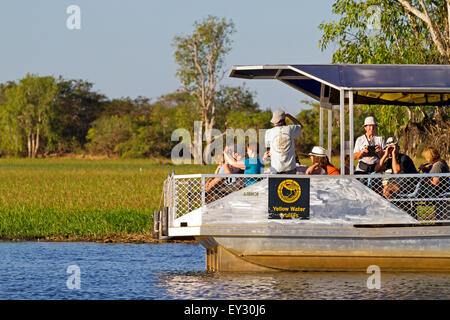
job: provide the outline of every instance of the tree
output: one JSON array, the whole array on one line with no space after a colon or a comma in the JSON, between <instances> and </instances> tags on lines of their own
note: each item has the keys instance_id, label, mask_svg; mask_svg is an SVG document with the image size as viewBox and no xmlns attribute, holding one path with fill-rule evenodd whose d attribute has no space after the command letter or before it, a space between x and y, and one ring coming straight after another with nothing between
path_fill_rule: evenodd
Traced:
<instances>
[{"instance_id":1,"label":"tree","mask_svg":"<svg viewBox=\"0 0 450 320\"><path fill-rule=\"evenodd\" d=\"M450 64L450 0L433 1L417 0L419 1L397 0L405 9L408 15L412 14L415 17L421 20L426 27L437 50L442 57L444 64ZM413 3L418 1L419 8Z\"/></svg>"},{"instance_id":2,"label":"tree","mask_svg":"<svg viewBox=\"0 0 450 320\"><path fill-rule=\"evenodd\" d=\"M235 115L240 114L243 116L251 117L253 115L261 112L258 104L255 100L255 93L246 88L244 83L244 85L236 87L225 86L221 86L217 92L216 99L217 110L216 119L216 127L220 130L225 130L227 127L244 128L234 121L237 120ZM245 118L240 120L245 121Z\"/></svg>"},{"instance_id":3,"label":"tree","mask_svg":"<svg viewBox=\"0 0 450 320\"><path fill-rule=\"evenodd\" d=\"M150 104L150 99L140 96L138 98L132 99L128 97L110 100L105 102L103 110L101 115L109 115L107 116L116 115L122 117L126 115L132 115L136 117L149 114L152 108Z\"/></svg>"},{"instance_id":4,"label":"tree","mask_svg":"<svg viewBox=\"0 0 450 320\"><path fill-rule=\"evenodd\" d=\"M27 74L25 78L21 79L17 85L12 85L4 90L4 103L2 115L3 120L8 124L12 134L15 138L14 142L17 146L16 151L22 150L18 145L23 135L26 137L27 153L28 157L35 158L39 150L41 138L46 137L50 144L55 141L57 137L51 129L51 124L55 117L55 100L57 92L57 84L53 77L40 77L36 75Z\"/></svg>"},{"instance_id":5,"label":"tree","mask_svg":"<svg viewBox=\"0 0 450 320\"><path fill-rule=\"evenodd\" d=\"M231 50L231 35L235 32L233 22L213 16L209 16L201 21L194 22L194 29L193 34L174 36L173 44L176 49L174 54L176 63L178 64L177 75L184 90L197 98L204 128L204 132L206 139L206 148L209 148L213 139L212 132L216 119L216 91L217 85L223 76L222 68L226 54Z\"/></svg>"},{"instance_id":6,"label":"tree","mask_svg":"<svg viewBox=\"0 0 450 320\"><path fill-rule=\"evenodd\" d=\"M10 90L17 85L14 81L10 81L5 84L0 84L0 151L2 155L7 154L13 154L17 156L22 150L21 136L20 132L18 132L20 128L16 125L17 123L5 106L6 102L6 90Z\"/></svg>"},{"instance_id":7,"label":"tree","mask_svg":"<svg viewBox=\"0 0 450 320\"><path fill-rule=\"evenodd\" d=\"M93 84L87 81L81 80L66 80L60 77L58 80L58 92L56 101L58 116L58 120L54 125L53 130L59 133L59 139L56 148L57 153L72 152L78 148L83 148L86 143L86 136L94 121L102 115L106 107L107 100L105 96L92 90Z\"/></svg>"},{"instance_id":8,"label":"tree","mask_svg":"<svg viewBox=\"0 0 450 320\"><path fill-rule=\"evenodd\" d=\"M109 117L105 116L101 117L94 122L92 127L88 132L86 138L88 141L87 147L90 152L106 154L108 158L115 155L120 155L121 145L127 142L132 136L132 119L128 116L121 118L115 115Z\"/></svg>"},{"instance_id":9,"label":"tree","mask_svg":"<svg viewBox=\"0 0 450 320\"><path fill-rule=\"evenodd\" d=\"M398 0L368 0L364 1L346 0L336 0L332 7L332 12L340 17L339 21L319 24L319 28L323 33L318 47L323 50L332 44L338 44L337 48L333 55L333 63L372 63L413 64L441 64L446 62L445 58L440 52L433 40L427 25L420 19L406 11ZM427 1L428 12L433 13L430 17L434 17L433 24L440 28L440 33L445 34L448 28L447 13L444 4L444 0Z\"/></svg>"},{"instance_id":10,"label":"tree","mask_svg":"<svg viewBox=\"0 0 450 320\"><path fill-rule=\"evenodd\" d=\"M368 0L364 1L346 0L336 0L332 8L334 14L340 16L340 20L321 24L318 28L324 32L318 46L323 50L333 44L338 44L333 56L333 63L412 64L443 64L449 62L448 48L450 39L449 26L449 0L416 0L412 1L394 0ZM450 143L446 142L450 137L449 110L437 107L425 107L365 106L364 109L377 117L383 134L404 137L404 145L408 154L417 154L421 151L418 146L426 144L438 147L446 157L450 157Z\"/></svg>"},{"instance_id":11,"label":"tree","mask_svg":"<svg viewBox=\"0 0 450 320\"><path fill-rule=\"evenodd\" d=\"M184 99L177 94L170 95L161 97L155 104L149 104L147 99L140 98L136 99L115 99L107 103L106 109L99 119L95 120L87 136L88 142L87 147L90 152L95 153L105 154L109 157L114 156L119 156L123 158L139 158L152 156L157 157L166 157L170 156L172 143L171 142L171 132L179 125L180 117L178 113L185 108L182 103L178 104L172 103L171 99ZM189 116L189 111L181 116Z\"/></svg>"}]
</instances>

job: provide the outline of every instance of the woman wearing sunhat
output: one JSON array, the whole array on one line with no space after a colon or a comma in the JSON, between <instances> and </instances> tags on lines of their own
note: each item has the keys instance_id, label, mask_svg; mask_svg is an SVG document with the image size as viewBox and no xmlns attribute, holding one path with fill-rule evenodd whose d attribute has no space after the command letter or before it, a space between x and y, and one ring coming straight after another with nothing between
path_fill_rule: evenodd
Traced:
<instances>
[{"instance_id":1,"label":"woman wearing sunhat","mask_svg":"<svg viewBox=\"0 0 450 320\"><path fill-rule=\"evenodd\" d=\"M322 147L318 146L314 146L312 150L308 155L309 155L313 164L306 170L305 174L311 175L312 174L317 174L338 175L340 171L332 165L329 160L327 154L326 150Z\"/></svg>"},{"instance_id":2,"label":"woman wearing sunhat","mask_svg":"<svg viewBox=\"0 0 450 320\"><path fill-rule=\"evenodd\" d=\"M354 149L354 159L359 161L356 168L355 174L369 174L375 171L375 168L380 159L381 158L386 145L384 138L380 136L376 135L377 124L375 118L371 116L365 118L364 124L365 134L357 138Z\"/></svg>"}]
</instances>

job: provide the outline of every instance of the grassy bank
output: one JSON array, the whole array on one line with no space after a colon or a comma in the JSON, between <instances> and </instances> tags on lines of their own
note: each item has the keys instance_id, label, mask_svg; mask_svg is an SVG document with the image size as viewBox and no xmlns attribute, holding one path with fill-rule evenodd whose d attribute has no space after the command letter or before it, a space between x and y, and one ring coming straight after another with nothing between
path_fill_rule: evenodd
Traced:
<instances>
[{"instance_id":1,"label":"grassy bank","mask_svg":"<svg viewBox=\"0 0 450 320\"><path fill-rule=\"evenodd\" d=\"M167 161L155 160L132 160L110 159L98 160L76 159L0 159L0 240L35 240L39 239L61 241L73 240L112 241L150 241L153 211L160 207L163 183L169 173L174 169L176 174L205 173L213 173L216 166L198 166L194 165L174 166ZM332 162L339 167L339 157L333 157ZM310 165L310 159L300 159L303 164Z\"/></svg>"},{"instance_id":2,"label":"grassy bank","mask_svg":"<svg viewBox=\"0 0 450 320\"><path fill-rule=\"evenodd\" d=\"M152 226L152 213L160 205L163 181L173 169L178 174L199 173L203 172L212 173L214 166L175 166L154 160L119 160L53 159L0 159L0 238L4 240L34 240L38 239L55 240L66 240L127 241L141 241L149 239Z\"/></svg>"}]
</instances>

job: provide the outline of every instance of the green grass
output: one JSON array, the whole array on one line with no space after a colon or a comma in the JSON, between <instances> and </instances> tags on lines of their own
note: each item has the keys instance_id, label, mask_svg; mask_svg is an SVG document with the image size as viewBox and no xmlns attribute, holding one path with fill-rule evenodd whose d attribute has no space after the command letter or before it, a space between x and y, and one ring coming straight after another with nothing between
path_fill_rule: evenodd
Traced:
<instances>
[{"instance_id":1,"label":"green grass","mask_svg":"<svg viewBox=\"0 0 450 320\"><path fill-rule=\"evenodd\" d=\"M202 173L213 173L215 166L202 166L188 165L176 166L153 160L122 160L118 159L104 160L70 159L0 159L0 239L73 238L103 238L117 235L138 234L148 234L152 228L152 214L160 205L163 182L172 170L177 174Z\"/></svg>"},{"instance_id":2,"label":"green grass","mask_svg":"<svg viewBox=\"0 0 450 320\"><path fill-rule=\"evenodd\" d=\"M160 207L163 182L174 169L176 174L213 173L216 166L181 165L176 167L163 160L133 160L111 159L99 160L77 159L0 159L0 239L44 239L48 238L69 239L85 238L100 239L119 235L149 235L152 228L152 212ZM339 157L333 157L332 163L339 167ZM310 165L309 158L301 159L301 163Z\"/></svg>"}]
</instances>

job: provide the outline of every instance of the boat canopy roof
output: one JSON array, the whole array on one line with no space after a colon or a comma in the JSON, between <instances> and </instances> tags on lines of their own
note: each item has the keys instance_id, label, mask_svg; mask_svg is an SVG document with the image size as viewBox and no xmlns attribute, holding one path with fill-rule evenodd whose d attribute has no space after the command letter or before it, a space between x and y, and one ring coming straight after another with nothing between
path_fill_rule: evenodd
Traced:
<instances>
[{"instance_id":1,"label":"boat canopy roof","mask_svg":"<svg viewBox=\"0 0 450 320\"><path fill-rule=\"evenodd\" d=\"M316 100L321 101L325 98L327 103L340 104L340 90L354 91L354 104L391 105L430 105L443 106L450 105L450 65L418 65L346 64L305 64L303 65L271 65L249 66L234 66L230 73L230 77L249 79L277 79L306 94Z\"/></svg>"}]
</instances>

